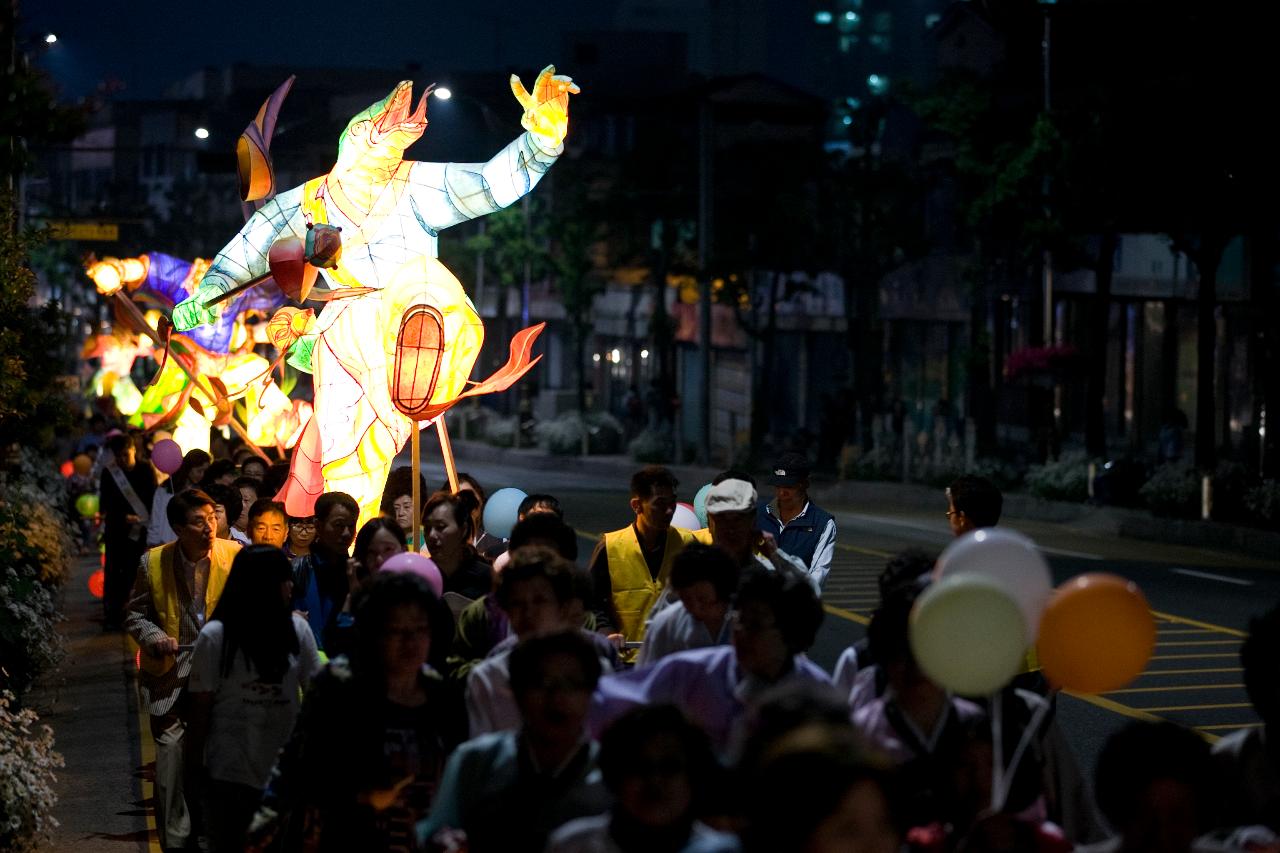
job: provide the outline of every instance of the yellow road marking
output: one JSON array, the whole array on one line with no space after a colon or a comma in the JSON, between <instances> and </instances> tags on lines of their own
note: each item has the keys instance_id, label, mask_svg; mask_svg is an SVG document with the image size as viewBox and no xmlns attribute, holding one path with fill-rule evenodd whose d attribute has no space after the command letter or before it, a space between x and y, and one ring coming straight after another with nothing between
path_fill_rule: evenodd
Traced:
<instances>
[{"instance_id":1,"label":"yellow road marking","mask_svg":"<svg viewBox=\"0 0 1280 853\"><path fill-rule=\"evenodd\" d=\"M1151 660L1169 660L1207 658L1238 658L1238 653L1198 653L1196 654L1164 655L1156 655L1152 656Z\"/></svg>"},{"instance_id":2,"label":"yellow road marking","mask_svg":"<svg viewBox=\"0 0 1280 853\"><path fill-rule=\"evenodd\" d=\"M1149 707L1134 709L1150 712L1173 712L1195 710L1208 710L1242 708L1250 708L1253 706L1249 703L1226 703L1222 704L1210 704L1175 706L1167 706Z\"/></svg>"},{"instance_id":3,"label":"yellow road marking","mask_svg":"<svg viewBox=\"0 0 1280 853\"><path fill-rule=\"evenodd\" d=\"M1241 641L1234 639L1230 640L1199 640L1191 641L1157 642L1157 647L1186 646L1228 645L1239 646Z\"/></svg>"},{"instance_id":4,"label":"yellow road marking","mask_svg":"<svg viewBox=\"0 0 1280 853\"><path fill-rule=\"evenodd\" d=\"M828 604L823 605L825 611L839 617L856 623L865 626L869 624L870 620L869 618L845 609Z\"/></svg>"},{"instance_id":5,"label":"yellow road marking","mask_svg":"<svg viewBox=\"0 0 1280 853\"><path fill-rule=\"evenodd\" d=\"M1243 638L1248 636L1246 632L1197 620L1173 615L1152 610L1152 613L1157 617L1168 621L1223 633Z\"/></svg>"},{"instance_id":6,"label":"yellow road marking","mask_svg":"<svg viewBox=\"0 0 1280 853\"><path fill-rule=\"evenodd\" d=\"M1226 724L1199 726L1195 726L1195 728L1202 731L1207 730L1225 730L1232 729L1259 728L1263 726L1263 722L1249 722L1251 723L1233 724Z\"/></svg>"},{"instance_id":7,"label":"yellow road marking","mask_svg":"<svg viewBox=\"0 0 1280 853\"><path fill-rule=\"evenodd\" d=\"M145 776L140 779L141 799L143 803L151 802L153 806L144 809L148 840L147 849L149 853L162 853L155 818L154 800L156 795L154 781L148 781ZM141 695L137 695L137 715L140 744L140 756L143 768L155 762L155 743L149 734L150 728L148 716L144 711ZM139 648L134 640L128 635L124 636L125 651L128 661L133 661ZM126 689L137 690L134 684Z\"/></svg>"},{"instance_id":8,"label":"yellow road marking","mask_svg":"<svg viewBox=\"0 0 1280 853\"><path fill-rule=\"evenodd\" d=\"M1158 629L1157 633L1161 636L1191 634L1206 634L1215 632L1206 629L1195 628L1197 629Z\"/></svg>"},{"instance_id":9,"label":"yellow road marking","mask_svg":"<svg viewBox=\"0 0 1280 853\"><path fill-rule=\"evenodd\" d=\"M1187 669L1153 670L1147 670L1138 677L1154 675L1179 674L1219 673L1238 672L1243 672L1242 667L1223 667L1219 668Z\"/></svg>"},{"instance_id":10,"label":"yellow road marking","mask_svg":"<svg viewBox=\"0 0 1280 853\"><path fill-rule=\"evenodd\" d=\"M837 543L836 548L843 550L886 559L895 555L889 552Z\"/></svg>"},{"instance_id":11,"label":"yellow road marking","mask_svg":"<svg viewBox=\"0 0 1280 853\"><path fill-rule=\"evenodd\" d=\"M1068 695L1072 697L1112 712L1135 719L1158 723L1161 719L1140 709L1136 709L1094 694L1077 693L1073 691L1063 691Z\"/></svg>"},{"instance_id":12,"label":"yellow road marking","mask_svg":"<svg viewBox=\"0 0 1280 853\"><path fill-rule=\"evenodd\" d=\"M1140 693L1167 692L1221 689L1243 689L1244 684L1214 684L1210 685L1183 685L1154 687L1130 688L1108 691L1107 695L1114 695Z\"/></svg>"}]
</instances>

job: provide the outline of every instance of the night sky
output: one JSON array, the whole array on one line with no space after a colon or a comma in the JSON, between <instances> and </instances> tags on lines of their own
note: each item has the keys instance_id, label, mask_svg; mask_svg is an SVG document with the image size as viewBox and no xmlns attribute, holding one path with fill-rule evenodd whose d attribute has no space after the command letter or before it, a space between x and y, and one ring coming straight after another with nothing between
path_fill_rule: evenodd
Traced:
<instances>
[{"instance_id":1,"label":"night sky","mask_svg":"<svg viewBox=\"0 0 1280 853\"><path fill-rule=\"evenodd\" d=\"M617 0L519 0L470 0L443 2L420 0L316 0L273 3L259 0L21 0L23 32L40 64L50 72L66 100L90 94L105 79L125 84L116 98L159 98L169 84L204 66L223 66L239 61L266 65L380 67L399 67L414 61L425 69L490 70L558 63L569 74L560 51L562 31L608 28L612 22ZM59 42L44 50L43 35L54 32Z\"/></svg>"}]
</instances>

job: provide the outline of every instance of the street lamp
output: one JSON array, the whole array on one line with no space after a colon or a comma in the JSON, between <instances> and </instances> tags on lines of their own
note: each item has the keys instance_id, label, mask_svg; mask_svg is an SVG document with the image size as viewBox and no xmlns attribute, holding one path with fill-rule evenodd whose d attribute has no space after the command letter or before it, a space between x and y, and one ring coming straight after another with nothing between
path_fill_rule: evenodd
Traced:
<instances>
[{"instance_id":1,"label":"street lamp","mask_svg":"<svg viewBox=\"0 0 1280 853\"><path fill-rule=\"evenodd\" d=\"M56 34L52 33L48 33L44 38L45 43L48 45L52 45L56 43L58 39Z\"/></svg>"},{"instance_id":2,"label":"street lamp","mask_svg":"<svg viewBox=\"0 0 1280 853\"><path fill-rule=\"evenodd\" d=\"M194 130L194 136L200 140L205 140L209 138L210 134L207 128L199 127Z\"/></svg>"},{"instance_id":3,"label":"street lamp","mask_svg":"<svg viewBox=\"0 0 1280 853\"><path fill-rule=\"evenodd\" d=\"M433 90L432 94L438 99L444 101L449 101L452 97L452 91L447 87L441 86Z\"/></svg>"}]
</instances>

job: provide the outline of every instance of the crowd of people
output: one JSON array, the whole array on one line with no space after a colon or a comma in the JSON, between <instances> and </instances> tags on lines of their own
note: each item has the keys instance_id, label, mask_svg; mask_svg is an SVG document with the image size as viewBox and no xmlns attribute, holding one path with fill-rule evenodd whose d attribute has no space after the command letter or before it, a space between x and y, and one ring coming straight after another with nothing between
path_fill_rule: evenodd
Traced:
<instances>
[{"instance_id":1,"label":"crowd of people","mask_svg":"<svg viewBox=\"0 0 1280 853\"><path fill-rule=\"evenodd\" d=\"M423 475L401 467L389 475L379 515L358 525L360 509L348 494L318 497L312 517L292 517L274 499L288 470L241 447L191 452L163 483L148 462L148 435L115 431L103 436L96 460L105 553L104 626L127 631L140 647L138 681L156 751L155 814L161 847L169 851L550 851L554 853L1005 851L1133 851L1280 850L1280 683L1280 607L1257 620L1241 651L1245 684L1264 724L1209 744L1173 724L1133 721L1107 742L1091 787L1053 715L1056 697L1029 655L1025 672L997 696L955 697L921 672L908 639L912 605L931 582L934 555L909 550L887 561L866 638L843 652L832 675L807 657L825 616L821 598L837 539L836 518L810 501L807 460L787 454L770 469L766 501L750 472L723 471L705 492L706 529L674 526L680 484L665 467L645 467L630 482L631 525L604 535L588 555L555 495L528 494L506 538L483 530L484 488L465 475L458 491L429 492ZM945 492L946 514L956 535L999 523L1001 493L982 478L962 477ZM423 494L420 537L413 539L413 476ZM408 569L405 555L421 553L435 569Z\"/></svg>"}]
</instances>

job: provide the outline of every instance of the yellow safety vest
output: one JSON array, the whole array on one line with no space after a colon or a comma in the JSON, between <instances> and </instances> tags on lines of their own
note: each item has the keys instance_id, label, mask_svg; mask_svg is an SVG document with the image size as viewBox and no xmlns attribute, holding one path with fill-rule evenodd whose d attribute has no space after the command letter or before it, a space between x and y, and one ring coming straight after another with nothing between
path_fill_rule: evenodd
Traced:
<instances>
[{"instance_id":1,"label":"yellow safety vest","mask_svg":"<svg viewBox=\"0 0 1280 853\"><path fill-rule=\"evenodd\" d=\"M662 593L667 583L674 558L691 539L688 532L676 527L669 528L660 571L656 579L651 575L633 526L604 534L604 539L612 588L612 600L620 622L620 628L627 641L635 642L643 640L647 615Z\"/></svg>"},{"instance_id":2,"label":"yellow safety vest","mask_svg":"<svg viewBox=\"0 0 1280 853\"><path fill-rule=\"evenodd\" d=\"M151 549L148 553L148 572L154 610L159 620L158 624L169 637L180 637L180 604L174 569L174 556L179 544L175 542ZM218 539L214 542L210 557L210 567L205 593L205 617L211 615L220 597L233 561L241 546L234 541ZM153 676L163 675L176 664L176 656L169 655L159 658L148 654L144 651L140 658L142 670Z\"/></svg>"}]
</instances>

